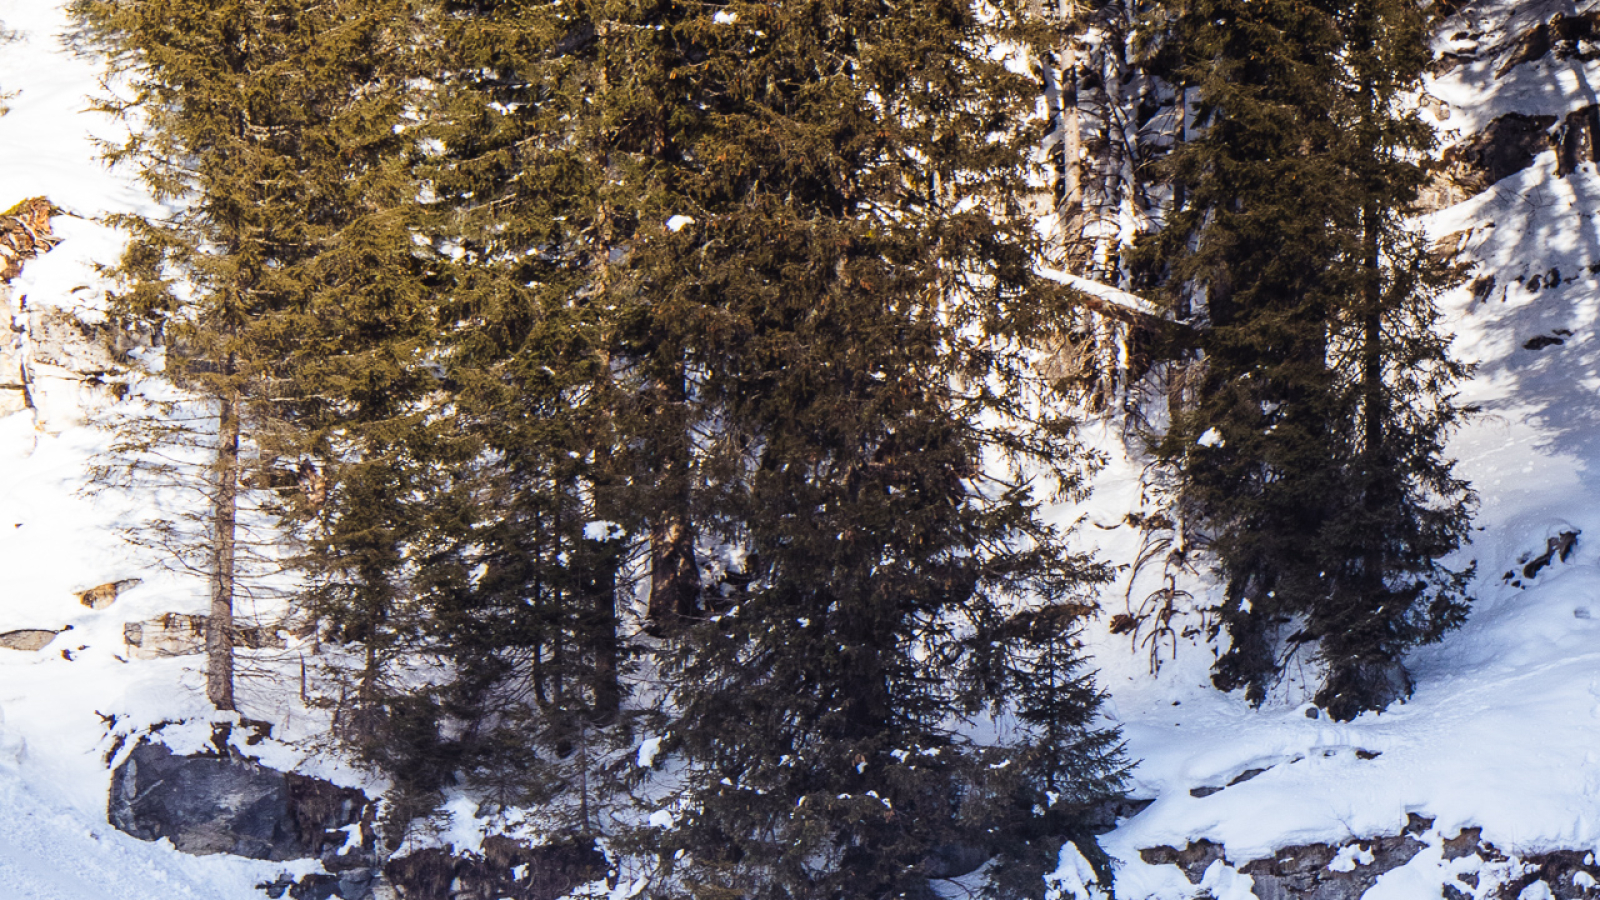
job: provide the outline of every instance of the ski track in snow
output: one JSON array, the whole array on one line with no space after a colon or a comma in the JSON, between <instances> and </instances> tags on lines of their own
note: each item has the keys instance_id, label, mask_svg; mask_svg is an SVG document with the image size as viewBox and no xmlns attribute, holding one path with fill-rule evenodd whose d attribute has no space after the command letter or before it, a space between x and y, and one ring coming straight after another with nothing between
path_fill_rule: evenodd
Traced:
<instances>
[{"instance_id":1,"label":"ski track in snow","mask_svg":"<svg viewBox=\"0 0 1600 900\"><path fill-rule=\"evenodd\" d=\"M1175 867L1142 864L1138 849L1206 838L1224 844L1232 862L1261 857L1284 845L1399 832L1409 812L1434 818L1437 836L1474 825L1503 850L1600 847L1600 502L1600 340L1600 272L1600 177L1590 165L1562 180L1548 151L1531 168L1427 222L1438 237L1471 228L1467 253L1497 285L1483 303L1461 288L1444 298L1460 354L1481 364L1462 396L1484 411L1450 446L1483 499L1477 541L1460 559L1478 561L1477 604L1466 627L1409 660L1419 686L1409 703L1344 724L1306 718L1304 681L1292 676L1262 711L1209 689L1210 647L1191 640L1151 679L1146 656L1098 624L1088 638L1137 767L1134 795L1160 798L1103 840L1119 866L1119 897L1181 898L1195 893ZM253 900L283 865L177 854L168 844L139 842L105 825L107 729L95 711L115 711L145 723L205 713L196 659L121 662L121 623L204 606L196 584L141 568L112 532L133 510L80 494L85 464L105 436L89 428L44 435L25 414L0 421L0 629L74 627L42 653L0 652L0 900ZM94 263L114 260L119 239L93 219L108 213L154 209L137 184L97 163L91 131L115 140L116 125L84 112L96 84L96 64L73 55L61 40L70 30L57 2L0 0L0 22L22 37L0 49L0 91L17 92L0 124L0 208L43 193L71 213L57 222L63 245L31 264L14 287L33 303L93 308ZM1521 67L1490 90L1472 65L1429 87L1455 110L1444 126L1472 130L1507 110L1560 113L1591 93L1600 71L1551 62ZM1114 561L1130 560L1137 549L1132 529L1115 525L1139 504L1138 472L1110 433L1090 437L1115 453L1088 505L1059 510L1063 523L1087 516L1079 540ZM1576 553L1517 588L1500 580L1557 529L1583 529ZM1432 849L1380 881L1370 897L1417 897L1439 855ZM73 592L135 573L147 580L104 611L85 610ZM1220 869L1207 882L1219 898L1241 897L1245 882ZM1555 269L1561 286L1529 290L1528 279ZM1541 334L1564 341L1534 352L1522 344ZM1121 610L1121 584L1104 596L1107 615ZM1223 785L1254 767L1265 772L1230 788ZM1196 787L1224 787L1206 798L1189 794Z\"/></svg>"}]
</instances>

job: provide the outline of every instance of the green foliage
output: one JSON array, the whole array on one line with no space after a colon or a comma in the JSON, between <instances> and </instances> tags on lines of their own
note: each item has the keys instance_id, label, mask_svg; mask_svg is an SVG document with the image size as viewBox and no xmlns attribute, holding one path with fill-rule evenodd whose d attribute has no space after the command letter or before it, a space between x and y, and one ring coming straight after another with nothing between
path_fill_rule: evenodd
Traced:
<instances>
[{"instance_id":1,"label":"green foliage","mask_svg":"<svg viewBox=\"0 0 1600 900\"><path fill-rule=\"evenodd\" d=\"M1213 671L1219 688L1242 688L1258 704L1281 668L1281 629L1293 621L1303 627L1289 642L1315 640L1330 669L1317 700L1339 719L1382 707L1411 689L1399 660L1404 650L1461 622L1464 578L1439 563L1465 539L1472 498L1443 455L1443 440L1459 417L1450 392L1466 369L1450 359L1432 298L1456 276L1448 264L1429 257L1405 215L1423 179L1418 156L1432 146L1432 129L1401 104L1427 62L1425 11L1408 0L1372 0L1358 4L1203 0L1165 6L1176 79L1200 89L1203 135L1175 151L1167 166L1184 199L1144 258L1159 267L1178 315L1203 323L1204 376L1193 408L1181 411L1160 450L1180 474L1182 505L1209 528L1229 587L1223 617L1233 643Z\"/></svg>"},{"instance_id":2,"label":"green foliage","mask_svg":"<svg viewBox=\"0 0 1600 900\"><path fill-rule=\"evenodd\" d=\"M951 846L1038 868L1094 802L1119 791L1124 767L1115 733L1095 725L1100 696L1082 667L1076 632L1107 569L1069 550L1038 508L1046 498L1081 493L1090 458L1030 364L1030 347L1062 299L1031 276L1040 245L1028 213L1035 84L1010 69L1006 56L1039 36L1019 3L861 4L830 0L705 5L656 0L298 2L265 0L155 8L127 0L84 0L82 10L124 53L148 127L121 152L178 211L170 220L135 222L120 312L161 323L172 344L170 372L205 396L235 398L262 458L318 460L329 490L291 510L306 523L310 610L362 659L340 733L395 776L395 832L454 783L503 806L537 806L551 829L609 836L658 856L661 892L709 897L851 897L925 893ZM637 727L671 734L682 828L625 834ZM649 636L630 635L644 555L654 556ZM1018 719L1004 738L976 740L967 718Z\"/></svg>"}]
</instances>

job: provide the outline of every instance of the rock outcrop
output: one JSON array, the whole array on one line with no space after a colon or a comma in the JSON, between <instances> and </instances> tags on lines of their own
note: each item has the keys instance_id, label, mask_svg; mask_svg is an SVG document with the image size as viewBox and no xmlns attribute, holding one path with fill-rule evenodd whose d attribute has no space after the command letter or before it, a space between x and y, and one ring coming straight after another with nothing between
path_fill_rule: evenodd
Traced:
<instances>
[{"instance_id":1,"label":"rock outcrop","mask_svg":"<svg viewBox=\"0 0 1600 900\"><path fill-rule=\"evenodd\" d=\"M1558 121L1554 115L1527 115L1513 112L1497 117L1481 132L1445 150L1442 157L1448 180L1462 189L1470 196L1488 188L1497 182L1529 167L1537 155L1552 146L1548 131Z\"/></svg>"},{"instance_id":2,"label":"rock outcrop","mask_svg":"<svg viewBox=\"0 0 1600 900\"><path fill-rule=\"evenodd\" d=\"M455 854L435 847L392 859L383 867L386 879L401 900L554 900L580 886L607 877L606 856L591 841L577 840L536 845L499 836L485 838L481 853Z\"/></svg>"},{"instance_id":3,"label":"rock outcrop","mask_svg":"<svg viewBox=\"0 0 1600 900\"><path fill-rule=\"evenodd\" d=\"M1251 892L1257 900L1360 900L1384 874L1406 865L1428 846L1438 846L1445 864L1437 869L1442 882L1432 896L1452 900L1517 900L1534 896L1559 900L1600 900L1600 868L1593 853L1585 850L1559 850L1523 855L1510 854L1482 840L1481 828L1468 828L1447 839L1430 833L1434 820L1411 814L1406 828L1398 835L1352 840L1337 844L1315 843L1284 848L1268 858L1233 863L1222 846L1203 839L1179 848L1160 846L1139 851L1143 861L1151 865L1176 865L1190 883L1200 886L1213 866L1221 863L1252 879Z\"/></svg>"},{"instance_id":4,"label":"rock outcrop","mask_svg":"<svg viewBox=\"0 0 1600 900\"><path fill-rule=\"evenodd\" d=\"M121 592L141 583L142 579L136 578L129 578L102 584L77 593L80 604L91 609L97 610L102 609L112 604L117 599Z\"/></svg>"},{"instance_id":5,"label":"rock outcrop","mask_svg":"<svg viewBox=\"0 0 1600 900\"><path fill-rule=\"evenodd\" d=\"M59 632L45 629L21 629L0 633L0 648L22 651L38 651L49 645Z\"/></svg>"},{"instance_id":6,"label":"rock outcrop","mask_svg":"<svg viewBox=\"0 0 1600 900\"><path fill-rule=\"evenodd\" d=\"M224 853L265 860L319 858L328 871L354 886L369 884L377 867L374 805L362 792L291 772L276 771L235 752L180 756L161 744L146 741L139 743L113 772L108 803L108 819L115 828L143 840L169 839L179 851L199 855ZM345 900L358 900L357 893L344 893Z\"/></svg>"},{"instance_id":7,"label":"rock outcrop","mask_svg":"<svg viewBox=\"0 0 1600 900\"><path fill-rule=\"evenodd\" d=\"M205 637L210 617L202 614L167 613L144 622L129 622L124 625L124 639L129 657L136 659L155 659L203 653L205 649ZM261 649L284 649L288 644L278 629L268 626L236 623L232 633L235 648L254 650Z\"/></svg>"}]
</instances>

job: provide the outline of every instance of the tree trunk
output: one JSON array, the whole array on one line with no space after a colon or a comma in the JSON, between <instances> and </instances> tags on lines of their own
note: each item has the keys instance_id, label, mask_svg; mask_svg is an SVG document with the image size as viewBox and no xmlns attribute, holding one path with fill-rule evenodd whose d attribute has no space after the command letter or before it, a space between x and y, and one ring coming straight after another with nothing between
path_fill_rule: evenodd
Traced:
<instances>
[{"instance_id":1,"label":"tree trunk","mask_svg":"<svg viewBox=\"0 0 1600 900\"><path fill-rule=\"evenodd\" d=\"M661 502L651 526L651 592L648 612L651 623L656 629L670 628L681 618L694 614L699 608L701 585L695 550L696 535L690 511L690 438L681 413L688 399L681 362L675 374L657 385L660 401L657 410L664 427L661 467Z\"/></svg>"},{"instance_id":2,"label":"tree trunk","mask_svg":"<svg viewBox=\"0 0 1600 900\"><path fill-rule=\"evenodd\" d=\"M214 466L216 483L213 501L213 562L211 576L211 606L206 635L207 659L207 696L217 710L234 711L233 601L235 592L236 537L239 469L240 422L237 395L229 394L221 398L217 449Z\"/></svg>"}]
</instances>

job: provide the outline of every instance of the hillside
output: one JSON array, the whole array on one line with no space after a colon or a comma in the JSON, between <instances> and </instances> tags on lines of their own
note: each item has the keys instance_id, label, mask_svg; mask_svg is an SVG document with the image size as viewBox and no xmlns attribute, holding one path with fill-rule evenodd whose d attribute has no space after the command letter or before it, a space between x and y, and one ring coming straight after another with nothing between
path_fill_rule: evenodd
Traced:
<instances>
[{"instance_id":1,"label":"hillside","mask_svg":"<svg viewBox=\"0 0 1600 900\"><path fill-rule=\"evenodd\" d=\"M1441 28L1427 104L1443 136L1440 208L1424 216L1430 236L1474 265L1469 282L1444 298L1458 354L1478 365L1461 398L1480 410L1449 446L1481 498L1474 541L1460 562L1476 561L1475 605L1467 625L1407 660L1418 688L1404 705L1339 724L1311 714L1308 685L1290 674L1261 710L1211 688L1207 671L1218 649L1206 635L1213 585L1196 573L1156 673L1149 650L1109 627L1157 586L1152 572L1131 567L1143 548L1127 514L1149 512L1141 460L1116 421L1090 422L1091 439L1111 455L1089 502L1057 511L1060 522L1080 522L1079 541L1123 569L1090 636L1094 661L1133 760L1133 804L1100 842L1116 863L1115 896L1128 900L1281 898L1600 897L1600 583L1600 2L1460 2ZM112 494L84 494L89 463L108 438L87 420L97 401L94 382L62 362L46 327L56 309L95 325L104 287L94 265L113 261L121 240L100 218L154 207L127 175L103 168L91 135L114 136L114 127L85 108L98 87L94 61L74 55L67 18L54 0L0 0L0 22L18 34L0 49L0 88L12 95L0 124L0 209L42 195L64 210L52 223L61 244L28 264L9 288L16 356L33 406L0 419L0 631L61 630L43 650L0 652L0 900L100 900L104 898L261 898L255 886L317 865L189 856L126 836L105 822L114 738L163 722L207 718L199 656L130 659L124 625L204 609L204 581L161 571L120 542L116 529L143 513ZM284 739L311 732L318 712L244 679L239 699L247 717L273 721ZM359 777L329 758L275 744L273 761L353 784ZM87 609L80 592L136 577L109 607ZM1071 849L1054 883L1070 896L1082 868ZM611 896L629 896L625 878Z\"/></svg>"}]
</instances>

